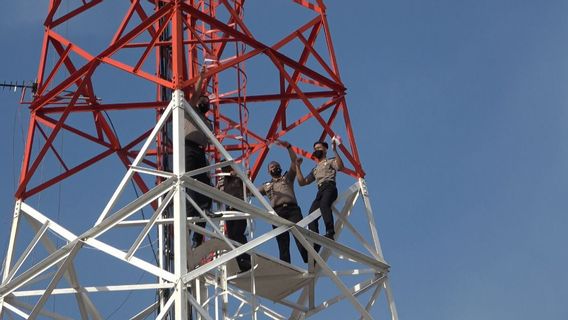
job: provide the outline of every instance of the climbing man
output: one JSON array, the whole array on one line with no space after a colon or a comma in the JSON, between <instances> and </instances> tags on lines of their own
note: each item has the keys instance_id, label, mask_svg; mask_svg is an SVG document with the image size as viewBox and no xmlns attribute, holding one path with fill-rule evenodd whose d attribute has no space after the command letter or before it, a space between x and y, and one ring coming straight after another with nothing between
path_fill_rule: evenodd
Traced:
<instances>
[{"instance_id":1,"label":"climbing man","mask_svg":"<svg viewBox=\"0 0 568 320\"><path fill-rule=\"evenodd\" d=\"M245 199L244 192L245 190L243 181L237 176L233 168L229 165L222 168L222 175L218 182L218 188L228 194L244 201ZM247 244L247 239L245 233L247 225L246 219L238 219L234 220L226 220L226 226L228 238L242 244ZM236 258L237 263L241 272L247 271L251 269L251 259L249 254L243 253ZM233 211L237 209L227 206L226 211Z\"/></svg>"},{"instance_id":2,"label":"climbing man","mask_svg":"<svg viewBox=\"0 0 568 320\"><path fill-rule=\"evenodd\" d=\"M186 172L198 169L207 166L206 151L209 141L208 136L201 130L186 111L184 124L185 136L185 168ZM210 131L213 129L211 122L206 115L210 108L210 104L209 97L203 93L203 76L206 70L205 65L201 71L189 103L197 113L200 119L203 121ZM197 204L197 205L209 215L211 214L212 199L204 195L193 190L187 189L187 193ZM211 180L208 172L205 172L192 176L196 180L211 186ZM187 214L188 217L200 217L198 210L186 200ZM192 239L193 243L191 247L196 248L203 242L203 235L194 231ZM198 226L205 228L206 222L196 222Z\"/></svg>"}]
</instances>

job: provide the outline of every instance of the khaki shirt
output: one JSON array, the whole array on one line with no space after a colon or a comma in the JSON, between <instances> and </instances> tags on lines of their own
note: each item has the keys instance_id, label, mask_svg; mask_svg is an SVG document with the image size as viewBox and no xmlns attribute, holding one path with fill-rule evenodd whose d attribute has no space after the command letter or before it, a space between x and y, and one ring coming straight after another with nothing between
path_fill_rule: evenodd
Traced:
<instances>
[{"instance_id":1,"label":"khaki shirt","mask_svg":"<svg viewBox=\"0 0 568 320\"><path fill-rule=\"evenodd\" d=\"M269 196L270 203L273 208L283 204L297 204L294 189L294 180L296 175L295 171L292 170L287 172L282 176L278 178L272 178L271 181L264 184L258 189L261 194Z\"/></svg>"},{"instance_id":2,"label":"khaki shirt","mask_svg":"<svg viewBox=\"0 0 568 320\"><path fill-rule=\"evenodd\" d=\"M194 123L193 119L188 115L190 114L185 113L184 122L185 139L201 146L206 146L208 143L208 138L206 134L200 130L198 126ZM201 113L196 111L199 116L209 129L212 132L213 128L210 120Z\"/></svg>"},{"instance_id":3,"label":"khaki shirt","mask_svg":"<svg viewBox=\"0 0 568 320\"><path fill-rule=\"evenodd\" d=\"M311 183L316 180L318 186L324 182L328 181L335 182L338 167L336 158L329 158L331 159L326 159L319 162L305 178L307 183Z\"/></svg>"},{"instance_id":4,"label":"khaki shirt","mask_svg":"<svg viewBox=\"0 0 568 320\"><path fill-rule=\"evenodd\" d=\"M235 176L222 176L218 183L218 188L222 191L226 192L226 193L242 200L244 199L244 188L243 190L244 183L239 177Z\"/></svg>"}]
</instances>

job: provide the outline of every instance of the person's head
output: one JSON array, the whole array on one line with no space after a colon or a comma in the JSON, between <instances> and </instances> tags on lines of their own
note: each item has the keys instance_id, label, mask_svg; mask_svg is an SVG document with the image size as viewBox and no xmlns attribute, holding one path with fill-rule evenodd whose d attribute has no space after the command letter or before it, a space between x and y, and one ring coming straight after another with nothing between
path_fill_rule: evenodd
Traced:
<instances>
[{"instance_id":1,"label":"person's head","mask_svg":"<svg viewBox=\"0 0 568 320\"><path fill-rule=\"evenodd\" d=\"M282 172L282 171L281 167L279 163L275 161L271 161L268 166L268 170L270 175L275 178L279 178L281 176Z\"/></svg>"},{"instance_id":2,"label":"person's head","mask_svg":"<svg viewBox=\"0 0 568 320\"><path fill-rule=\"evenodd\" d=\"M197 103L197 109L203 114L204 114L208 112L210 108L210 100L208 96L206 95L201 95L198 100Z\"/></svg>"},{"instance_id":3,"label":"person's head","mask_svg":"<svg viewBox=\"0 0 568 320\"><path fill-rule=\"evenodd\" d=\"M327 155L328 145L325 141L317 141L313 144L314 152L312 153L315 158L319 160L325 159Z\"/></svg>"}]
</instances>

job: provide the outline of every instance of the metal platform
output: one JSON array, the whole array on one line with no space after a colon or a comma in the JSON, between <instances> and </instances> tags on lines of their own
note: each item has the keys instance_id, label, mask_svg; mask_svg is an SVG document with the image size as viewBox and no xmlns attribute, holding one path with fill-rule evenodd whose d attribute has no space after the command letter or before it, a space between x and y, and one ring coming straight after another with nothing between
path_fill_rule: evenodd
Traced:
<instances>
[{"instance_id":1,"label":"metal platform","mask_svg":"<svg viewBox=\"0 0 568 320\"><path fill-rule=\"evenodd\" d=\"M299 290L309 283L313 277L308 275L308 270L299 268L286 262L271 257L263 254L253 254L253 258L254 262L253 269L245 272L241 272L234 258L226 263L228 280L229 284L247 292L255 292L256 295L273 301L277 301ZM219 239L212 239L204 242L201 246L193 250L188 250L188 267L190 270L212 261L215 257L223 254L231 249L226 243ZM254 282L250 281L254 276ZM252 283L256 285L252 289Z\"/></svg>"}]
</instances>

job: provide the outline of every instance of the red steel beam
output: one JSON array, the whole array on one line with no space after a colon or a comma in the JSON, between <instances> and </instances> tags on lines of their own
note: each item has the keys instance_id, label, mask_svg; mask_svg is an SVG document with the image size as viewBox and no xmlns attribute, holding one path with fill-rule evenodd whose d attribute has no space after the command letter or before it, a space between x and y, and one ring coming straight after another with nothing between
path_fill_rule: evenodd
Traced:
<instances>
[{"instance_id":1,"label":"red steel beam","mask_svg":"<svg viewBox=\"0 0 568 320\"><path fill-rule=\"evenodd\" d=\"M213 115L218 137L229 151L244 151L240 157L256 158L250 172L253 179L257 176L268 154L270 145L313 118L322 128L321 139L335 134L334 126L338 117L343 116L348 144L340 145L340 150L354 169L346 168L344 173L357 177L364 176L345 99L345 88L341 81L323 1L292 0L297 4L316 12L316 16L271 46L258 41L241 17L242 3L223 0L209 3L209 10L204 13L204 2L193 5L179 1L164 1L160 8L154 0L147 1L155 6L151 15L146 13L139 0L132 0L108 46L95 55L53 30L64 22L79 18L103 0L82 1L82 5L55 19L61 5L61 0L51 0L46 20L37 80L39 85L37 95L30 104L31 115L17 197L29 197L114 153L126 166L137 153L133 148L147 136L148 130L124 147L101 112L108 111L156 109L158 113L168 104L159 100L154 101L99 104L91 74L103 63L134 75L162 87L187 90L196 83L201 51L221 61L229 42L248 47L246 52L224 60L208 69L204 77L214 80L210 84L212 92L220 96L213 101L220 105L280 101L279 106L268 125L267 132L258 135L247 127L247 114L234 121L223 114L221 108L215 108ZM249 61L259 55L266 55L277 68L281 84L278 93L250 93L237 82L237 90L219 94L218 74ZM68 171L62 155L58 154L52 142L62 129L108 149ZM28 183L48 150L52 150L67 172L28 190ZM160 48L164 46L172 46L171 80L143 71L142 67L154 48L156 53L156 67L158 71ZM65 123L69 114L90 112L98 137ZM132 65L114 59L113 54L128 48L143 48L143 53ZM306 107L308 113L288 124L288 104L294 100L300 100ZM284 46L296 40L304 47L298 60L278 51ZM32 163L32 150L36 128L46 139ZM48 90L63 65L70 72L69 76ZM232 130L238 130L252 140L231 144ZM327 60L315 44L322 28L327 51ZM59 57L48 73L46 68L51 45ZM318 91L305 91L300 89L301 82L325 88ZM318 73L307 61L311 55L323 69L325 74ZM134 179L140 190L149 190L144 181L138 174ZM72 52L86 61L76 68L70 56ZM225 23L217 19L217 12L225 9L229 17ZM171 27L172 39L164 40L159 37L167 27ZM298 146L293 146L294 152L308 158L312 155ZM168 152L164 145L146 155L154 156ZM134 42L145 31L150 35L150 41ZM39 125L39 121L53 129L49 137ZM143 158L145 165L159 166L161 161L157 156L157 163ZM322 113L333 106L333 111L327 120L323 120ZM142 21L132 26L134 13ZM316 107L313 99L327 99ZM253 114L259 105L254 108L246 107L246 112ZM50 118L50 114L60 115L58 120ZM65 91L75 85L71 93ZM203 22L197 30L197 21ZM286 68L293 69L289 74Z\"/></svg>"}]
</instances>

